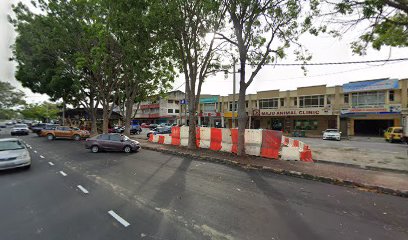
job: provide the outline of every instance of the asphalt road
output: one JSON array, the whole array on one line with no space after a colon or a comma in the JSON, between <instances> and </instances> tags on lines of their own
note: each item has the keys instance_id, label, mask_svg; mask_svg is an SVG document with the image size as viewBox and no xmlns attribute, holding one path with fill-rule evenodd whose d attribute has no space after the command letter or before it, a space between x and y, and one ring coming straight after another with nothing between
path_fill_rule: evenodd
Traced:
<instances>
[{"instance_id":1,"label":"asphalt road","mask_svg":"<svg viewBox=\"0 0 408 240\"><path fill-rule=\"evenodd\" d=\"M131 154L119 153L92 153L84 148L83 143L66 140L47 141L34 135L20 137L29 145L33 161L32 167L29 171L19 170L0 172L0 231L2 240L35 239L303 239L408 239L408 199L367 192L306 180L256 171L248 171L208 162L198 161L146 150ZM119 221L109 214L111 210L120 217ZM89 193L84 193L78 186L79 184Z\"/></svg>"}]
</instances>

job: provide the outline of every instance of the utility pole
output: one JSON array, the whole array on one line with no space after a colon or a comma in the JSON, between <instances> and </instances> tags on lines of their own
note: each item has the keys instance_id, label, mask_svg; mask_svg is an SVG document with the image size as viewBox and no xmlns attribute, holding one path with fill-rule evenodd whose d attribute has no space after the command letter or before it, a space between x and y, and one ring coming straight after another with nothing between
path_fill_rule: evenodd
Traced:
<instances>
[{"instance_id":1,"label":"utility pole","mask_svg":"<svg viewBox=\"0 0 408 240\"><path fill-rule=\"evenodd\" d=\"M236 86L236 61L234 56L233 59L233 95L232 112L232 128L235 128L235 102Z\"/></svg>"}]
</instances>

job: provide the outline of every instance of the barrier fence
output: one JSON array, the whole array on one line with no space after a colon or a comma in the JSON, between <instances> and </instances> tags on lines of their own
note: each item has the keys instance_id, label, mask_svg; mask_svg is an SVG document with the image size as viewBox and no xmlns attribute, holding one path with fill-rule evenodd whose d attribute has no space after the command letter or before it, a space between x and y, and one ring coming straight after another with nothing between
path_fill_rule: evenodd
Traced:
<instances>
[{"instance_id":1,"label":"barrier fence","mask_svg":"<svg viewBox=\"0 0 408 240\"><path fill-rule=\"evenodd\" d=\"M257 129L245 129L245 151L247 155L259 156L272 159L294 160L308 162L313 162L311 148L301 141L283 136L281 131ZM222 151L226 152L237 153L238 137L238 129L215 128L197 127L196 132L196 146L200 148L207 148L216 151ZM184 126L182 127L172 127L171 134L159 135L150 134L149 141L161 144L169 144L177 146L188 146L189 136L189 128Z\"/></svg>"}]
</instances>

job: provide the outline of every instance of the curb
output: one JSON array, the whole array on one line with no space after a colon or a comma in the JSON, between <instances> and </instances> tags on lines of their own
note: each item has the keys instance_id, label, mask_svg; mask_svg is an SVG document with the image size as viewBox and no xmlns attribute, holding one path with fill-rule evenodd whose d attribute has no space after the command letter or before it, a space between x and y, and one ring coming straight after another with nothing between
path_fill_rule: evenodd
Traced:
<instances>
[{"instance_id":1,"label":"curb","mask_svg":"<svg viewBox=\"0 0 408 240\"><path fill-rule=\"evenodd\" d=\"M335 185L356 188L367 191L380 193L392 195L401 197L408 198L408 191L404 191L381 186L378 186L349 180L337 178L333 178L322 176L318 176L306 173L299 172L262 166L250 164L245 164L230 160L226 159L212 157L206 156L195 155L178 151L158 148L147 146L143 146L142 149L145 149L160 152L166 153L183 157L189 157L198 160L210 161L227 165L240 167L247 170L260 170L273 173L305 179L327 183Z\"/></svg>"},{"instance_id":2,"label":"curb","mask_svg":"<svg viewBox=\"0 0 408 240\"><path fill-rule=\"evenodd\" d=\"M336 162L324 160L314 159L312 160L316 162L317 163L331 164L333 165L350 167L362 169L372 170L377 171L383 171L397 173L408 174L408 170L404 170L385 168L373 166L361 165L346 163Z\"/></svg>"}]
</instances>

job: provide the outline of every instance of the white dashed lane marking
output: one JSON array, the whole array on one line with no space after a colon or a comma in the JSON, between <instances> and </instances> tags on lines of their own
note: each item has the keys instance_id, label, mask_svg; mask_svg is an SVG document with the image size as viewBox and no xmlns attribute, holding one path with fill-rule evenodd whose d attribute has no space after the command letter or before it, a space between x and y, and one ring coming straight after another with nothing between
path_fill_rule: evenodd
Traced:
<instances>
[{"instance_id":1,"label":"white dashed lane marking","mask_svg":"<svg viewBox=\"0 0 408 240\"><path fill-rule=\"evenodd\" d=\"M66 176L68 175L64 172L62 171L59 171L60 174L65 177Z\"/></svg>"},{"instance_id":2,"label":"white dashed lane marking","mask_svg":"<svg viewBox=\"0 0 408 240\"><path fill-rule=\"evenodd\" d=\"M79 185L77 186L83 193L88 194L89 193L88 190L83 187L84 186Z\"/></svg>"},{"instance_id":3,"label":"white dashed lane marking","mask_svg":"<svg viewBox=\"0 0 408 240\"><path fill-rule=\"evenodd\" d=\"M36 149L35 151L34 149L34 153L37 153Z\"/></svg>"},{"instance_id":4,"label":"white dashed lane marking","mask_svg":"<svg viewBox=\"0 0 408 240\"><path fill-rule=\"evenodd\" d=\"M40 158L46 158L44 156L40 155Z\"/></svg>"},{"instance_id":5,"label":"white dashed lane marking","mask_svg":"<svg viewBox=\"0 0 408 240\"><path fill-rule=\"evenodd\" d=\"M117 214L112 210L111 210L107 212L120 223L125 227L127 227L131 224L125 220Z\"/></svg>"},{"instance_id":6,"label":"white dashed lane marking","mask_svg":"<svg viewBox=\"0 0 408 240\"><path fill-rule=\"evenodd\" d=\"M51 166L54 166L54 163L50 162L47 163Z\"/></svg>"}]
</instances>

